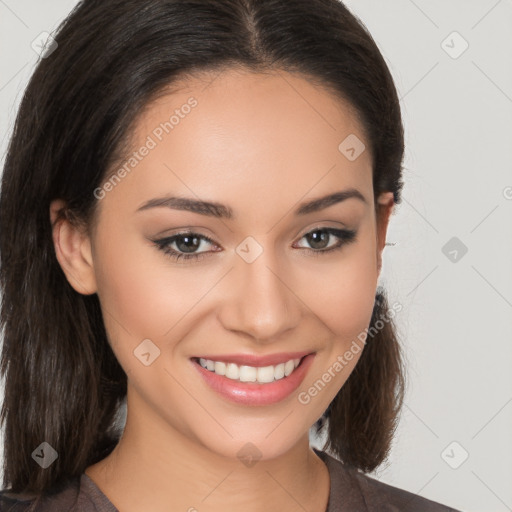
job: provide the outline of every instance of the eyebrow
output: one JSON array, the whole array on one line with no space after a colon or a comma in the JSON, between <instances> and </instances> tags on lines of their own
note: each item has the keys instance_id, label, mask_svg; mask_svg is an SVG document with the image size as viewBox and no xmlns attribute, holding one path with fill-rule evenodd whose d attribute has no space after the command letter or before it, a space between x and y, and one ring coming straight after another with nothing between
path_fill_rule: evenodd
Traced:
<instances>
[{"instance_id":1,"label":"eyebrow","mask_svg":"<svg viewBox=\"0 0 512 512\"><path fill-rule=\"evenodd\" d=\"M234 219L234 214L231 208L221 203L198 200L190 198L174 196L164 196L166 197L155 198L147 201L138 208L137 212L159 207L166 207L172 209L188 211L199 214L219 218L224 218L230 220ZM351 198L357 199L367 204L367 200L359 190L352 188L346 190L340 191L302 203L299 206L295 211L295 215L301 216L322 210L328 207Z\"/></svg>"}]
</instances>

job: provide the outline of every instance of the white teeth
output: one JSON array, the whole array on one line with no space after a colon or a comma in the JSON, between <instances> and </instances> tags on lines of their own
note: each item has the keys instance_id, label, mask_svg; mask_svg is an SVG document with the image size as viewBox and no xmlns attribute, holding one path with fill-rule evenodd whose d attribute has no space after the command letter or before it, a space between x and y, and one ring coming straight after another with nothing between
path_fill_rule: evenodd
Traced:
<instances>
[{"instance_id":1,"label":"white teeth","mask_svg":"<svg viewBox=\"0 0 512 512\"><path fill-rule=\"evenodd\" d=\"M258 382L263 383L268 383L273 381L274 379L274 367L272 366L267 366L265 367L258 367L257 374L257 378Z\"/></svg>"},{"instance_id":2,"label":"white teeth","mask_svg":"<svg viewBox=\"0 0 512 512\"><path fill-rule=\"evenodd\" d=\"M257 379L257 370L255 367L245 366L240 366L239 373L239 380L243 382L255 382Z\"/></svg>"},{"instance_id":3,"label":"white teeth","mask_svg":"<svg viewBox=\"0 0 512 512\"><path fill-rule=\"evenodd\" d=\"M235 364L231 363L227 363L226 371L225 375L226 377L234 380L238 380L239 378L239 367Z\"/></svg>"},{"instance_id":4,"label":"white teeth","mask_svg":"<svg viewBox=\"0 0 512 512\"><path fill-rule=\"evenodd\" d=\"M223 362L215 362L215 364L214 369L217 374L224 376L226 372L226 364Z\"/></svg>"},{"instance_id":5,"label":"white teeth","mask_svg":"<svg viewBox=\"0 0 512 512\"><path fill-rule=\"evenodd\" d=\"M285 363L280 363L282 364L278 364L275 368L275 379L278 380L282 379L284 377Z\"/></svg>"},{"instance_id":6,"label":"white teeth","mask_svg":"<svg viewBox=\"0 0 512 512\"><path fill-rule=\"evenodd\" d=\"M291 360L286 363L285 362L284 371L284 375L287 376L294 370L296 366L294 360Z\"/></svg>"},{"instance_id":7,"label":"white teeth","mask_svg":"<svg viewBox=\"0 0 512 512\"><path fill-rule=\"evenodd\" d=\"M300 362L299 358L290 360L285 363L281 363L275 366L255 367L244 365L239 366L233 363L228 363L201 358L199 358L199 362L202 367L217 374L233 380L238 380L242 382L250 382L269 383L275 380L279 380L290 375Z\"/></svg>"}]
</instances>

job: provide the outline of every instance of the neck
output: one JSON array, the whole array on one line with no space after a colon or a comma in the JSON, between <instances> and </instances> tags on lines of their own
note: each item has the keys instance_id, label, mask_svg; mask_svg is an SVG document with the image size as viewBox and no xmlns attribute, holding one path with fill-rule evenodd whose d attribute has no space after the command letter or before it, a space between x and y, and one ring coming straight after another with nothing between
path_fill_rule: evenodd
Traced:
<instances>
[{"instance_id":1,"label":"neck","mask_svg":"<svg viewBox=\"0 0 512 512\"><path fill-rule=\"evenodd\" d=\"M325 512L330 488L329 474L326 466L310 447L307 432L290 450L275 458L253 462L225 457L212 451L171 426L142 405L142 399L129 392L126 423L122 437L113 452L103 460L87 468L85 472L98 486L120 512L129 512L143 510L161 511L178 510L189 512L225 512L226 508L243 510L247 512L276 512L306 510L313 512ZM138 414L131 414L131 410L137 410Z\"/></svg>"}]
</instances>

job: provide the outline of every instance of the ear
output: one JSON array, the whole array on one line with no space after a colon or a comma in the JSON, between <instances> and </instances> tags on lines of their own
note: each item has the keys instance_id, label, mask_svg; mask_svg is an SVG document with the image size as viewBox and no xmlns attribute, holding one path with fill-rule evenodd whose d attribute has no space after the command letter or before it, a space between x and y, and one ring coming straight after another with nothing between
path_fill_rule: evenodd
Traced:
<instances>
[{"instance_id":1,"label":"ear","mask_svg":"<svg viewBox=\"0 0 512 512\"><path fill-rule=\"evenodd\" d=\"M57 259L71 286L78 292L85 295L89 295L95 293L97 289L96 284L90 240L88 235L84 227L80 226L75 222L71 222L69 218L65 213L66 203L62 200L58 199L51 202L50 209L50 218L52 226L52 236ZM65 215L58 215L62 209Z\"/></svg>"},{"instance_id":2,"label":"ear","mask_svg":"<svg viewBox=\"0 0 512 512\"><path fill-rule=\"evenodd\" d=\"M389 222L389 219L394 207L394 199L393 192L383 192L378 196L376 203L377 238L377 257L378 273L380 274L382 263L382 252L385 246L387 230Z\"/></svg>"}]
</instances>

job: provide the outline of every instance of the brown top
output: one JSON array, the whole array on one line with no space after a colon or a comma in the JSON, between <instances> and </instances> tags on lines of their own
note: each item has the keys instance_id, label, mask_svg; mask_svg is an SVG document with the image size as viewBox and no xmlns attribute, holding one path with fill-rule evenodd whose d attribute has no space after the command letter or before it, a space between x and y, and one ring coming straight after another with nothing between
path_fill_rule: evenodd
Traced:
<instances>
[{"instance_id":1,"label":"brown top","mask_svg":"<svg viewBox=\"0 0 512 512\"><path fill-rule=\"evenodd\" d=\"M460 512L454 509L401 489L389 485L372 478L359 471L346 468L345 465L325 452L314 449L315 453L323 460L329 470L330 480L330 491L327 512ZM80 478L73 479L73 483L54 495L46 495L41 504L33 512L119 512L116 508L96 485L84 472ZM26 512L33 499L19 495L11 494L4 489L0 494L0 512Z\"/></svg>"}]
</instances>

